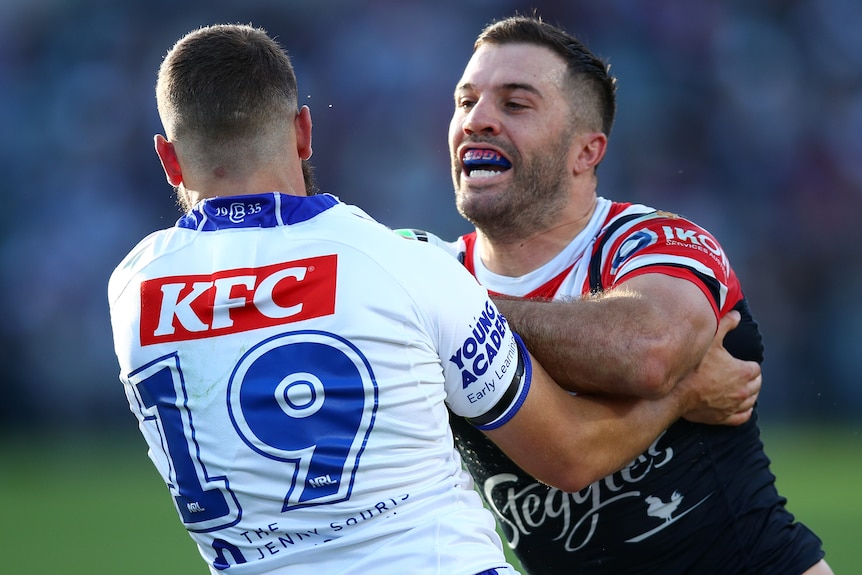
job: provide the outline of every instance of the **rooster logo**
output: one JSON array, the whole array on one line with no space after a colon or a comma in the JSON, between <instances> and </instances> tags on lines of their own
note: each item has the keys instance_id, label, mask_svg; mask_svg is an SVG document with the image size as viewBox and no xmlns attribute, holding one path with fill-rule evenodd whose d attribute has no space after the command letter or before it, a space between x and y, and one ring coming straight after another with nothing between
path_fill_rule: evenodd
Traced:
<instances>
[{"instance_id":1,"label":"rooster logo","mask_svg":"<svg viewBox=\"0 0 862 575\"><path fill-rule=\"evenodd\" d=\"M668 502L664 502L660 498L653 496L647 496L644 501L648 504L647 515L662 519L667 523L671 522L673 514L681 504L683 497L678 491L674 491Z\"/></svg>"},{"instance_id":2,"label":"rooster logo","mask_svg":"<svg viewBox=\"0 0 862 575\"><path fill-rule=\"evenodd\" d=\"M642 541L663 530L693 511L710 498L713 494L709 494L689 508L674 515L678 511L684 497L678 491L674 491L667 503L658 497L652 496L645 497L644 501L648 506L646 515L664 520L661 524L645 532L626 540L627 543L636 543Z\"/></svg>"}]
</instances>

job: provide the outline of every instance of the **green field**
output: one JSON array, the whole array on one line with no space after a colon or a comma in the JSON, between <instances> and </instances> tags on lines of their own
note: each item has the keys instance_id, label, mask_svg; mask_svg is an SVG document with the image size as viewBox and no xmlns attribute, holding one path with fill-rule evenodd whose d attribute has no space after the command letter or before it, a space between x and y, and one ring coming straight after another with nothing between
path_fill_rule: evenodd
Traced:
<instances>
[{"instance_id":1,"label":"green field","mask_svg":"<svg viewBox=\"0 0 862 575\"><path fill-rule=\"evenodd\" d=\"M42 575L56 573L90 575L202 575L209 573L180 524L160 479L146 457L142 438L121 436L117 437L47 439L26 445L6 437L0 441L0 495L2 572L12 575ZM782 493L788 498L790 511L821 535L830 564L838 575L862 574L862 556L856 548L862 539L862 425L840 429L790 428L764 425L764 437Z\"/></svg>"}]
</instances>

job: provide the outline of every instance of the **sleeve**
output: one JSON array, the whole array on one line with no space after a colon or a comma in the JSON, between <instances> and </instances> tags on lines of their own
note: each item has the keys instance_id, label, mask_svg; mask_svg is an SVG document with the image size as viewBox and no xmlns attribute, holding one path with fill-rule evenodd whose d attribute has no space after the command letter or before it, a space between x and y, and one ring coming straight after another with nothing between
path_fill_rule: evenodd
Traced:
<instances>
[{"instance_id":1,"label":"sleeve","mask_svg":"<svg viewBox=\"0 0 862 575\"><path fill-rule=\"evenodd\" d=\"M412 276L415 300L425 318L426 327L439 355L445 381L446 403L453 412L468 419L480 429L492 429L500 426L510 419L520 408L529 390L532 373L529 356L518 337L490 298L487 291L455 259L436 247L410 242L419 253L412 261L423 263Z\"/></svg>"},{"instance_id":2,"label":"sleeve","mask_svg":"<svg viewBox=\"0 0 862 575\"><path fill-rule=\"evenodd\" d=\"M443 334L443 340L452 354L441 353L446 384L447 403L453 412L463 416L475 426L481 429L494 429L508 421L520 408L529 390L532 374L529 356L520 338L510 329L508 324L489 298L481 312L473 316L472 329L467 333L463 332L452 339ZM453 346L448 342L460 342Z\"/></svg>"},{"instance_id":3,"label":"sleeve","mask_svg":"<svg viewBox=\"0 0 862 575\"><path fill-rule=\"evenodd\" d=\"M742 297L738 282L724 251L718 242L708 231L685 219L665 212L656 212L645 217L637 219L615 231L605 244L607 248L602 255L602 286L617 285L645 273L661 273L691 281L699 287L710 301L717 317L729 311Z\"/></svg>"},{"instance_id":4,"label":"sleeve","mask_svg":"<svg viewBox=\"0 0 862 575\"><path fill-rule=\"evenodd\" d=\"M459 259L463 256L463 251L460 247L460 240L452 241L452 242L444 240L438 236L425 230L406 228L394 229L395 233L407 239L423 242L436 246L443 250L454 258Z\"/></svg>"}]
</instances>

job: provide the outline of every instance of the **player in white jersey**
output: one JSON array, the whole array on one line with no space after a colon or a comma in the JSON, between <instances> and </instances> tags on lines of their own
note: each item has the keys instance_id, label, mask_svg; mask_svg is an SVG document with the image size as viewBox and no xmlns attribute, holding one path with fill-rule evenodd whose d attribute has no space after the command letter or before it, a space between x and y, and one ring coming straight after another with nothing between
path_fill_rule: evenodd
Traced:
<instances>
[{"instance_id":1,"label":"player in white jersey","mask_svg":"<svg viewBox=\"0 0 862 575\"><path fill-rule=\"evenodd\" d=\"M173 228L152 235L136 247L111 278L110 295L119 357L128 398L151 448L151 457L169 485L182 520L213 567L239 573L272 572L272 565L290 565L290 573L320 571L321 554L326 554L325 572L386 572L390 563L402 572L475 573L504 563L495 542L493 521L478 511L477 497L448 440L446 404L461 415L486 418L490 427L509 420L530 386L526 376L512 380L520 358L514 337L477 284L430 250L415 250L328 195L299 197L274 193L209 199L199 205ZM398 562L405 548L417 552L406 564ZM440 363L439 349L462 359ZM386 542L389 536L406 538L402 546Z\"/></svg>"},{"instance_id":2,"label":"player in white jersey","mask_svg":"<svg viewBox=\"0 0 862 575\"><path fill-rule=\"evenodd\" d=\"M297 110L296 82L288 56L264 31L248 26L211 26L187 34L169 52L160 69L156 96L167 137L156 135L156 152L185 212L174 227L150 234L129 253L110 277L108 292L120 377L153 461L169 489L179 516L213 573L317 575L346 573L471 575L515 572L505 559L492 516L484 508L454 448L447 408L470 421L534 476L564 488L578 488L625 464L679 416L731 393L743 396L733 405L722 404L715 417L747 418L759 388L742 381L730 386L685 386L663 401L616 402L571 396L555 385L533 360L479 284L458 263L433 247L403 240L359 210L325 194L310 195L311 119L307 106Z\"/></svg>"}]
</instances>

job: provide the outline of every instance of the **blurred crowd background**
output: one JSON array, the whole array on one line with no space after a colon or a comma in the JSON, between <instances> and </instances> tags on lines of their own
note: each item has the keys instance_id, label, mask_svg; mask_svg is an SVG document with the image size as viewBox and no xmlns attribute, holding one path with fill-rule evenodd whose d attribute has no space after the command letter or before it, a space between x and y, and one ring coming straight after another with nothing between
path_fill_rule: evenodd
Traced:
<instances>
[{"instance_id":1,"label":"blurred crowd background","mask_svg":"<svg viewBox=\"0 0 862 575\"><path fill-rule=\"evenodd\" d=\"M685 215L712 231L720 240L743 283L767 341L761 416L778 421L862 423L862 241L862 4L857 0L638 1L482 0L183 0L5 0L0 6L0 155L3 171L0 183L0 360L2 367L0 431L59 430L109 430L134 426L119 383L107 309L106 286L109 273L132 246L150 231L172 225L180 214L153 150L152 135L161 131L153 95L156 70L166 50L185 33L204 24L239 22L263 26L289 50L297 71L302 103L310 105L314 122L314 164L320 189L359 205L387 226L426 228L450 239L471 229L454 209L446 138L454 88L480 29L494 19L533 11L571 31L608 62L618 79L619 111L607 158L599 172L599 193L608 198L641 202Z\"/></svg>"}]
</instances>

